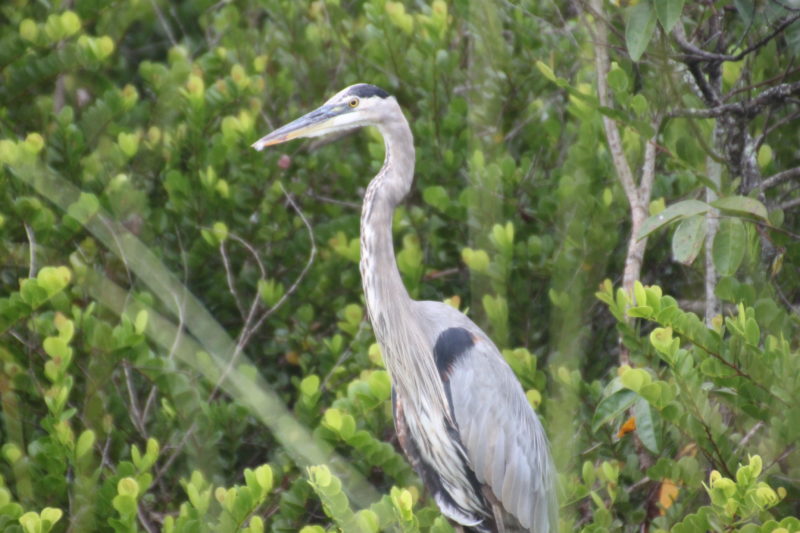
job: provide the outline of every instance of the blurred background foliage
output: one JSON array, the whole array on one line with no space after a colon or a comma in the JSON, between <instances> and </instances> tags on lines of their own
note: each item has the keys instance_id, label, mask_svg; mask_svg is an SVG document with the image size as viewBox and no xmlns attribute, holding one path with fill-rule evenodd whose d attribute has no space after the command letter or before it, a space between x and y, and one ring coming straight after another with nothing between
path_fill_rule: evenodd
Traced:
<instances>
[{"instance_id":1,"label":"blurred background foliage","mask_svg":"<svg viewBox=\"0 0 800 533\"><path fill-rule=\"evenodd\" d=\"M0 393L1 408L0 527L3 531L451 531L398 450L391 421L390 382L365 317L358 267L360 196L382 162L383 144L376 131L256 153L249 144L354 82L373 82L396 96L409 116L417 145L416 187L394 218L399 266L412 297L446 301L466 312L493 335L549 430L559 469L562 531L800 531L800 420L798 152L797 56L800 48L799 6L790 0L645 0L622 2L534 1L496 1L276 0L194 1L9 0L0 7ZM603 118L619 124L623 153L634 169L646 168L647 138L657 145L641 284L621 290L632 214L608 147ZM609 34L611 105L600 105L595 58L599 25ZM717 83L720 100L705 100L701 80ZM703 313L708 298L719 299L719 314Z\"/></svg>"}]
</instances>

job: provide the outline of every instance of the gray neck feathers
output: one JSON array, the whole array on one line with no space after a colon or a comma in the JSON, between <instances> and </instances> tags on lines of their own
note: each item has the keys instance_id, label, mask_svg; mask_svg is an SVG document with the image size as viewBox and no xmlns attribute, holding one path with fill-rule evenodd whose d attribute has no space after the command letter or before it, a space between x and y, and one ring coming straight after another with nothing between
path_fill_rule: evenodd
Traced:
<instances>
[{"instance_id":1,"label":"gray neck feathers","mask_svg":"<svg viewBox=\"0 0 800 533\"><path fill-rule=\"evenodd\" d=\"M414 400L427 398L427 402L437 403L444 409L445 398L431 354L432 344L425 336L413 308L411 299L403 283L395 258L392 233L393 210L409 191L413 180L415 156L412 135L408 124L397 105L396 111L379 125L386 147L384 166L368 186L363 205L361 223L361 256L360 267L364 292L371 322L377 339L382 349L385 363L400 394Z\"/></svg>"},{"instance_id":2,"label":"gray neck feathers","mask_svg":"<svg viewBox=\"0 0 800 533\"><path fill-rule=\"evenodd\" d=\"M369 184L363 203L361 222L361 257L360 266L364 291L371 318L379 340L383 334L381 321L389 320L393 310L400 312L406 311L410 298L397 268L392 237L392 220L395 207L407 195L413 181L415 155L412 135L408 124L398 106L394 114L378 126L385 143L385 160L382 168Z\"/></svg>"}]
</instances>

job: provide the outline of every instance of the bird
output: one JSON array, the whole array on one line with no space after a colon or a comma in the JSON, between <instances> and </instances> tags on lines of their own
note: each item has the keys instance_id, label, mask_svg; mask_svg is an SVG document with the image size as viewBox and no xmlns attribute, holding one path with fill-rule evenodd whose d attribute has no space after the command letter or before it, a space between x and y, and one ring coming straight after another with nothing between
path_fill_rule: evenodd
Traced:
<instances>
[{"instance_id":1,"label":"bird","mask_svg":"<svg viewBox=\"0 0 800 533\"><path fill-rule=\"evenodd\" d=\"M401 448L441 511L459 531L481 533L522 532L547 533L557 531L556 475L545 431L523 392L522 386L492 340L467 315L442 302L412 300L404 285L395 258L392 233L393 210L411 190L415 166L415 148L411 128L396 98L375 85L360 83L341 90L320 107L262 137L251 146L258 150L299 138L310 138L372 126L377 128L385 143L384 164L365 189L360 222L360 271L368 316L392 383L392 403L395 431Z\"/></svg>"}]
</instances>

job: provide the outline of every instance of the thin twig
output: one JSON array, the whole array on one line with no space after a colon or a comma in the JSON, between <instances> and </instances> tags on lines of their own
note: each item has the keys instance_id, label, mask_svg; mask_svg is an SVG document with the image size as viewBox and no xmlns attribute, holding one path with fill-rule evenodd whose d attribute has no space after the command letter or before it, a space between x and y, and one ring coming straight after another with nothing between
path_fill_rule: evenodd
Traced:
<instances>
[{"instance_id":1,"label":"thin twig","mask_svg":"<svg viewBox=\"0 0 800 533\"><path fill-rule=\"evenodd\" d=\"M193 422L189 428L185 432L180 442L176 446L168 458L161 466L157 472L151 485L157 484L165 474L182 451L191 435L194 431L196 426L196 422Z\"/></svg>"},{"instance_id":2,"label":"thin twig","mask_svg":"<svg viewBox=\"0 0 800 533\"><path fill-rule=\"evenodd\" d=\"M795 179L800 178L800 167L795 167L777 173L763 180L756 188L762 190L771 188L791 179Z\"/></svg>"},{"instance_id":3,"label":"thin twig","mask_svg":"<svg viewBox=\"0 0 800 533\"><path fill-rule=\"evenodd\" d=\"M344 207L361 210L361 206L359 203L353 202L344 201L317 194L310 189L306 194L308 197L327 203Z\"/></svg>"},{"instance_id":4,"label":"thin twig","mask_svg":"<svg viewBox=\"0 0 800 533\"><path fill-rule=\"evenodd\" d=\"M156 0L150 0L153 9L172 46L177 46L177 42L173 34L172 30L167 21Z\"/></svg>"},{"instance_id":5,"label":"thin twig","mask_svg":"<svg viewBox=\"0 0 800 533\"><path fill-rule=\"evenodd\" d=\"M130 366L127 360L123 360L123 370L130 403L130 410L129 410L131 419L138 432L146 439L147 435L142 417L134 391L130 370Z\"/></svg>"},{"instance_id":6,"label":"thin twig","mask_svg":"<svg viewBox=\"0 0 800 533\"><path fill-rule=\"evenodd\" d=\"M246 248L252 256L256 262L259 269L261 278L266 280L266 270L263 263L260 258L259 254L251 244L242 238L235 234L231 233L230 232L229 237L236 241Z\"/></svg>"},{"instance_id":7,"label":"thin twig","mask_svg":"<svg viewBox=\"0 0 800 533\"><path fill-rule=\"evenodd\" d=\"M311 244L311 248L307 262L299 275L276 304L264 312L253 327L250 333L244 340L246 343L252 335L258 329L265 319L270 316L282 306L285 302L297 289L300 283L305 277L307 273L314 261L317 253L317 250L313 228L306 217L296 204L294 200L285 189L282 184L279 184L282 191L290 204L301 219L307 230Z\"/></svg>"},{"instance_id":8,"label":"thin twig","mask_svg":"<svg viewBox=\"0 0 800 533\"><path fill-rule=\"evenodd\" d=\"M29 243L29 265L28 278L34 278L37 270L36 265L36 244L35 235L33 230L29 224L25 223L24 226Z\"/></svg>"},{"instance_id":9,"label":"thin twig","mask_svg":"<svg viewBox=\"0 0 800 533\"><path fill-rule=\"evenodd\" d=\"M266 319L276 312L293 294L307 274L316 257L317 251L313 229L310 223L286 189L278 183L288 202L301 219L308 231L311 247L307 263L293 283L275 304L265 311L255 320L255 316L260 304L260 297L257 293L253 299L249 312L232 354L226 366L209 395L209 399L214 396L230 371L235 365L240 355L252 337L258 330Z\"/></svg>"},{"instance_id":10,"label":"thin twig","mask_svg":"<svg viewBox=\"0 0 800 533\"><path fill-rule=\"evenodd\" d=\"M450 276L450 275L459 274L462 270L458 267L452 267L454 268L443 269L445 270L434 271L427 273L423 276L424 280L428 281Z\"/></svg>"},{"instance_id":11,"label":"thin twig","mask_svg":"<svg viewBox=\"0 0 800 533\"><path fill-rule=\"evenodd\" d=\"M794 208L800 205L800 197L797 197L793 199L780 204L778 208L782 210L786 210Z\"/></svg>"},{"instance_id":12,"label":"thin twig","mask_svg":"<svg viewBox=\"0 0 800 533\"><path fill-rule=\"evenodd\" d=\"M745 435L740 441L737 445L735 449L738 450L745 446L747 442L751 439L764 424L763 421L758 421Z\"/></svg>"},{"instance_id":13,"label":"thin twig","mask_svg":"<svg viewBox=\"0 0 800 533\"><path fill-rule=\"evenodd\" d=\"M785 20L774 31L739 53L734 55L709 52L698 47L688 41L683 31L683 27L680 23L674 27L679 31L673 31L673 35L677 43L684 53L686 59L696 61L719 62L737 62L741 60L746 56L762 47L782 32L789 26L800 19L800 13Z\"/></svg>"},{"instance_id":14,"label":"thin twig","mask_svg":"<svg viewBox=\"0 0 800 533\"><path fill-rule=\"evenodd\" d=\"M759 137L756 142L756 149L759 149L769 135L781 127L800 118L800 111L790 114L777 121L770 125L764 128L763 133Z\"/></svg>"},{"instance_id":15,"label":"thin twig","mask_svg":"<svg viewBox=\"0 0 800 533\"><path fill-rule=\"evenodd\" d=\"M767 89L751 100L719 105L704 109L693 108L672 110L667 115L671 117L698 118L717 118L728 115L734 115L752 118L761 113L764 107L785 101L789 97L796 94L800 94L800 82L784 83Z\"/></svg>"},{"instance_id":16,"label":"thin twig","mask_svg":"<svg viewBox=\"0 0 800 533\"><path fill-rule=\"evenodd\" d=\"M137 516L139 521L142 525L145 530L149 533L157 533L154 525L150 523L150 519L146 516L142 508L140 502L137 506Z\"/></svg>"},{"instance_id":17,"label":"thin twig","mask_svg":"<svg viewBox=\"0 0 800 533\"><path fill-rule=\"evenodd\" d=\"M347 348L340 356L323 379L320 386L320 391L325 391L327 388L327 384L336 369L340 366L349 358L353 351L352 348L355 343L360 339L362 333L365 329L366 320L362 320L356 333Z\"/></svg>"},{"instance_id":18,"label":"thin twig","mask_svg":"<svg viewBox=\"0 0 800 533\"><path fill-rule=\"evenodd\" d=\"M229 291L233 298L242 319L245 320L245 312L238 293L235 288L233 276L231 271L230 264L225 245L225 241L224 239L220 242L219 249L220 255L222 259Z\"/></svg>"}]
</instances>

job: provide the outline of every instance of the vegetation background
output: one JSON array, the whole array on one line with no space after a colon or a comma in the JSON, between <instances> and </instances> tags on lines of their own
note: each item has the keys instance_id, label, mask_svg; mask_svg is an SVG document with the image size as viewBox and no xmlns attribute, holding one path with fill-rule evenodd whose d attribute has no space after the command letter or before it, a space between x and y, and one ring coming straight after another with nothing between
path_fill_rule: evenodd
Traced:
<instances>
[{"instance_id":1,"label":"vegetation background","mask_svg":"<svg viewBox=\"0 0 800 533\"><path fill-rule=\"evenodd\" d=\"M171 2L160 0L8 0L0 8L0 523L3 532L451 531L398 450L391 423L390 384L365 316L357 264L360 196L382 162L383 144L375 131L256 153L249 144L353 82L371 82L395 94L410 118L417 145L417 185L394 219L399 268L413 297L448 301L489 329L548 428L559 471L562 531L800 531L800 275L800 74L800 4L795 0L578 0L518 1L254 0Z\"/></svg>"}]
</instances>

